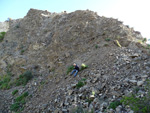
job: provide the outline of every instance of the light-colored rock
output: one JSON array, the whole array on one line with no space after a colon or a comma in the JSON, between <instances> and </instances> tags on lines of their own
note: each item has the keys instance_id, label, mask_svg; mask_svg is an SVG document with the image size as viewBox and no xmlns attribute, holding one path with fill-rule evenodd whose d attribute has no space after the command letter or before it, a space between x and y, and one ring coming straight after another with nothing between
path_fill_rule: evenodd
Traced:
<instances>
[{"instance_id":1,"label":"light-colored rock","mask_svg":"<svg viewBox=\"0 0 150 113\"><path fill-rule=\"evenodd\" d=\"M137 84L137 86L140 86L144 84L144 81L138 81Z\"/></svg>"},{"instance_id":2,"label":"light-colored rock","mask_svg":"<svg viewBox=\"0 0 150 113\"><path fill-rule=\"evenodd\" d=\"M122 106L120 104L116 109L116 113L122 113Z\"/></svg>"}]
</instances>

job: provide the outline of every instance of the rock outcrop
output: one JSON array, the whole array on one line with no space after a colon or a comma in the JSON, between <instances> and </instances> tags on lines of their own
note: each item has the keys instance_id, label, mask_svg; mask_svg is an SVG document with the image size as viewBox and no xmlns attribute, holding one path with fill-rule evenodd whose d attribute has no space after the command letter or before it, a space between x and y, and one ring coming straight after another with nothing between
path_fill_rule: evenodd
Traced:
<instances>
[{"instance_id":1,"label":"rock outcrop","mask_svg":"<svg viewBox=\"0 0 150 113\"><path fill-rule=\"evenodd\" d=\"M0 32L7 32L9 28L9 22L5 21L7 22L0 22Z\"/></svg>"},{"instance_id":2,"label":"rock outcrop","mask_svg":"<svg viewBox=\"0 0 150 113\"><path fill-rule=\"evenodd\" d=\"M26 86L13 87L8 90L1 90L1 95L3 95L7 103L0 107L1 111L10 112L9 107L15 97L10 94L15 89L19 89L20 94L23 92L28 91L32 97L28 98L23 111L25 113L41 112L46 113L71 113L75 107L79 106L84 108L89 111L93 110L97 113L103 112L107 109L111 113L115 112L120 113L121 111L128 112L133 112L129 109L126 109L121 105L116 108L116 110L108 109L110 103L116 100L120 100L122 96L130 93L135 86L143 87L145 80L149 79L150 67L149 63L150 59L148 55L147 50L143 48L139 40L143 40L143 38L139 32L135 31L116 19L111 18L101 17L94 12L88 10L84 11L79 10L71 13L51 13L47 11L43 11L32 9L31 8L24 18L16 20L10 20L9 25L9 29L6 34L4 39L0 44L0 73L6 74L7 66L11 64L11 72L14 78L29 70L34 74L34 79L29 82ZM67 67L71 65L74 61L79 65L82 63L88 64L88 68L79 72L79 77L73 78L66 74ZM80 80L84 79L85 85L80 88L76 88L76 86ZM119 47L115 42L116 39L122 47ZM0 104L4 100L0 100Z\"/></svg>"}]
</instances>

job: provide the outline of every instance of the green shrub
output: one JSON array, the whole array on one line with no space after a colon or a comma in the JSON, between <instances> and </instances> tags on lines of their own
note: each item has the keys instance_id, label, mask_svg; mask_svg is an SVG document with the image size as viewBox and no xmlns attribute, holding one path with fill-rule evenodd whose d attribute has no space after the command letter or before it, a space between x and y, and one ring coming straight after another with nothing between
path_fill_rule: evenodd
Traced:
<instances>
[{"instance_id":1,"label":"green shrub","mask_svg":"<svg viewBox=\"0 0 150 113\"><path fill-rule=\"evenodd\" d=\"M80 80L76 86L78 88L82 87L83 85L84 87L84 82L81 81Z\"/></svg>"},{"instance_id":2,"label":"green shrub","mask_svg":"<svg viewBox=\"0 0 150 113\"><path fill-rule=\"evenodd\" d=\"M0 79L0 89L9 89L11 84L10 85L11 77L8 75L3 75Z\"/></svg>"},{"instance_id":3,"label":"green shrub","mask_svg":"<svg viewBox=\"0 0 150 113\"><path fill-rule=\"evenodd\" d=\"M70 65L67 69L67 74L69 74L74 68L73 64L71 67Z\"/></svg>"},{"instance_id":4,"label":"green shrub","mask_svg":"<svg viewBox=\"0 0 150 113\"><path fill-rule=\"evenodd\" d=\"M29 96L28 95L28 92L23 93L20 97L19 95L15 100L17 102L22 102L23 101L24 102L25 97Z\"/></svg>"},{"instance_id":5,"label":"green shrub","mask_svg":"<svg viewBox=\"0 0 150 113\"><path fill-rule=\"evenodd\" d=\"M0 42L2 42L2 40L3 40L6 33L7 32L0 32Z\"/></svg>"},{"instance_id":6,"label":"green shrub","mask_svg":"<svg viewBox=\"0 0 150 113\"><path fill-rule=\"evenodd\" d=\"M25 72L24 74L20 75L18 79L17 78L15 82L17 86L22 85L26 85L27 84L29 80L31 80L33 76L31 72L29 71Z\"/></svg>"},{"instance_id":7,"label":"green shrub","mask_svg":"<svg viewBox=\"0 0 150 113\"><path fill-rule=\"evenodd\" d=\"M21 107L20 103L16 103L18 102L15 103L10 106L10 110L12 111L17 112Z\"/></svg>"},{"instance_id":8,"label":"green shrub","mask_svg":"<svg viewBox=\"0 0 150 113\"><path fill-rule=\"evenodd\" d=\"M0 87L0 89L7 90L5 89L10 89L10 84L8 83L3 83Z\"/></svg>"},{"instance_id":9,"label":"green shrub","mask_svg":"<svg viewBox=\"0 0 150 113\"><path fill-rule=\"evenodd\" d=\"M17 87L18 86L21 85L25 85L29 82L28 81L32 79L32 77L33 77L31 72L29 71L28 71L23 74L19 76L20 77L14 80L16 81L11 81L11 77L12 75L10 71L8 71L6 75L0 76L0 89L6 90L4 89L10 89L15 83Z\"/></svg>"},{"instance_id":10,"label":"green shrub","mask_svg":"<svg viewBox=\"0 0 150 113\"><path fill-rule=\"evenodd\" d=\"M86 78L83 78L80 80L85 81L86 81Z\"/></svg>"},{"instance_id":11,"label":"green shrub","mask_svg":"<svg viewBox=\"0 0 150 113\"><path fill-rule=\"evenodd\" d=\"M98 45L95 45L96 50L98 47Z\"/></svg>"},{"instance_id":12,"label":"green shrub","mask_svg":"<svg viewBox=\"0 0 150 113\"><path fill-rule=\"evenodd\" d=\"M121 105L121 102L119 101L113 101L115 102L111 102L109 106L109 108L116 109L117 106Z\"/></svg>"},{"instance_id":13,"label":"green shrub","mask_svg":"<svg viewBox=\"0 0 150 113\"><path fill-rule=\"evenodd\" d=\"M134 92L128 96L124 96L121 101L123 103L126 105L129 105L131 109L135 112L144 113L149 113L150 111L150 83L148 80L146 85L145 88L145 89L148 93L144 96L143 97L139 97L137 93Z\"/></svg>"},{"instance_id":14,"label":"green shrub","mask_svg":"<svg viewBox=\"0 0 150 113\"><path fill-rule=\"evenodd\" d=\"M76 88L78 88L78 89L82 87L86 84L86 80L85 82L86 79L82 79L82 80L77 83L79 84L76 84Z\"/></svg>"},{"instance_id":15,"label":"green shrub","mask_svg":"<svg viewBox=\"0 0 150 113\"><path fill-rule=\"evenodd\" d=\"M19 112L23 110L23 106L25 103L25 99L28 95L28 92L23 93L20 97L19 95L15 100L15 103L10 106L10 110L15 112Z\"/></svg>"},{"instance_id":16,"label":"green shrub","mask_svg":"<svg viewBox=\"0 0 150 113\"><path fill-rule=\"evenodd\" d=\"M147 38L144 38L142 41L143 43L146 42L147 42Z\"/></svg>"},{"instance_id":17,"label":"green shrub","mask_svg":"<svg viewBox=\"0 0 150 113\"><path fill-rule=\"evenodd\" d=\"M21 53L21 55L26 51L22 49L20 53Z\"/></svg>"},{"instance_id":18,"label":"green shrub","mask_svg":"<svg viewBox=\"0 0 150 113\"><path fill-rule=\"evenodd\" d=\"M106 38L105 41L110 41L111 39L110 38Z\"/></svg>"},{"instance_id":19,"label":"green shrub","mask_svg":"<svg viewBox=\"0 0 150 113\"><path fill-rule=\"evenodd\" d=\"M12 94L13 95L14 95L19 92L18 91L17 89L13 91Z\"/></svg>"}]
</instances>

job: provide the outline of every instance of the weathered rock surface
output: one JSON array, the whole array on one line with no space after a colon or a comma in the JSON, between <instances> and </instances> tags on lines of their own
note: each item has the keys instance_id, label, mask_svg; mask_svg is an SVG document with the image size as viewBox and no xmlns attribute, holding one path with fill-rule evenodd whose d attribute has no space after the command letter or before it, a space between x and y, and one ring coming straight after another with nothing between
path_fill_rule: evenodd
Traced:
<instances>
[{"instance_id":1,"label":"weathered rock surface","mask_svg":"<svg viewBox=\"0 0 150 113\"><path fill-rule=\"evenodd\" d=\"M70 13L63 12L58 14L40 10L30 9L28 13L24 18L16 20L9 20L9 29L4 39L0 44L0 73L6 74L7 64L12 66L11 72L16 76L28 70L32 71L35 77L25 86L14 87L8 90L0 90L0 95L5 98L0 99L0 112L11 112L9 107L13 101L15 97L10 94L15 89L19 89L19 95L23 92L28 91L31 96L27 101L24 107L23 113L71 113L78 105L89 111L93 110L97 113L103 113L106 109L110 113L117 112L115 113L128 112L123 106L119 105L115 110L111 109L107 109L110 103L116 100L120 100L122 96L130 93L136 87L143 87L145 80L150 78L149 74L150 72L150 59L148 54L146 51L138 41L143 39L139 32L135 32L133 29L126 26L116 19L103 17L98 16L95 12L89 11L77 11ZM74 78L66 74L67 67L74 62L79 64L84 63L88 65L88 68L79 72L78 76ZM85 83L83 87L77 88L76 86L81 79L85 77ZM122 47L118 47L113 41L117 39Z\"/></svg>"}]
</instances>

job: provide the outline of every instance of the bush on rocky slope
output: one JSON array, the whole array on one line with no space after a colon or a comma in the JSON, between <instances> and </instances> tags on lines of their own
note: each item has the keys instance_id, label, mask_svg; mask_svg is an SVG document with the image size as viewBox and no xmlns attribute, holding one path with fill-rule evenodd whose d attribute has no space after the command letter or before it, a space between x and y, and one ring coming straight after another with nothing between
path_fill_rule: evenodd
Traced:
<instances>
[{"instance_id":1,"label":"bush on rocky slope","mask_svg":"<svg viewBox=\"0 0 150 113\"><path fill-rule=\"evenodd\" d=\"M0 42L3 40L6 33L7 32L0 32Z\"/></svg>"},{"instance_id":2,"label":"bush on rocky slope","mask_svg":"<svg viewBox=\"0 0 150 113\"><path fill-rule=\"evenodd\" d=\"M128 96L124 96L122 100L120 101L126 105L129 105L134 112L138 113L141 112L139 113L143 112L141 113L146 113L150 112L150 81L147 81L147 83L144 90L148 92L146 93L148 94L144 95L134 92L132 93Z\"/></svg>"},{"instance_id":3,"label":"bush on rocky slope","mask_svg":"<svg viewBox=\"0 0 150 113\"><path fill-rule=\"evenodd\" d=\"M33 76L31 72L29 71L25 72L24 74L20 75L18 79L16 79L16 83L15 81L16 86L22 85L26 85L27 84L29 80L31 80Z\"/></svg>"},{"instance_id":4,"label":"bush on rocky slope","mask_svg":"<svg viewBox=\"0 0 150 113\"><path fill-rule=\"evenodd\" d=\"M11 72L8 71L8 73L6 75L0 76L0 89L4 89L2 90L6 89L10 89L13 85L19 86L20 85L26 85L27 84L29 80L31 80L33 76L32 73L33 72L27 71L19 76L19 77L13 80L14 79L10 79L12 78L11 74L12 76Z\"/></svg>"},{"instance_id":5,"label":"bush on rocky slope","mask_svg":"<svg viewBox=\"0 0 150 113\"><path fill-rule=\"evenodd\" d=\"M70 66L67 68L67 72L65 73L69 74L74 68L73 64L72 66Z\"/></svg>"},{"instance_id":6,"label":"bush on rocky slope","mask_svg":"<svg viewBox=\"0 0 150 113\"><path fill-rule=\"evenodd\" d=\"M17 94L18 92L17 88L16 90L13 91L12 94L13 95Z\"/></svg>"},{"instance_id":7,"label":"bush on rocky slope","mask_svg":"<svg viewBox=\"0 0 150 113\"><path fill-rule=\"evenodd\" d=\"M23 110L23 105L25 104L25 100L28 95L28 92L26 92L16 98L14 102L10 107L11 112L12 111L19 112Z\"/></svg>"},{"instance_id":8,"label":"bush on rocky slope","mask_svg":"<svg viewBox=\"0 0 150 113\"><path fill-rule=\"evenodd\" d=\"M111 102L109 106L109 108L111 108L115 110L118 105L121 105L121 102L119 101L113 101L115 102Z\"/></svg>"},{"instance_id":9,"label":"bush on rocky slope","mask_svg":"<svg viewBox=\"0 0 150 113\"><path fill-rule=\"evenodd\" d=\"M0 80L0 89L9 89L11 85L10 80L11 82L11 76L10 76L6 74L7 75L0 76L1 77Z\"/></svg>"}]
</instances>

